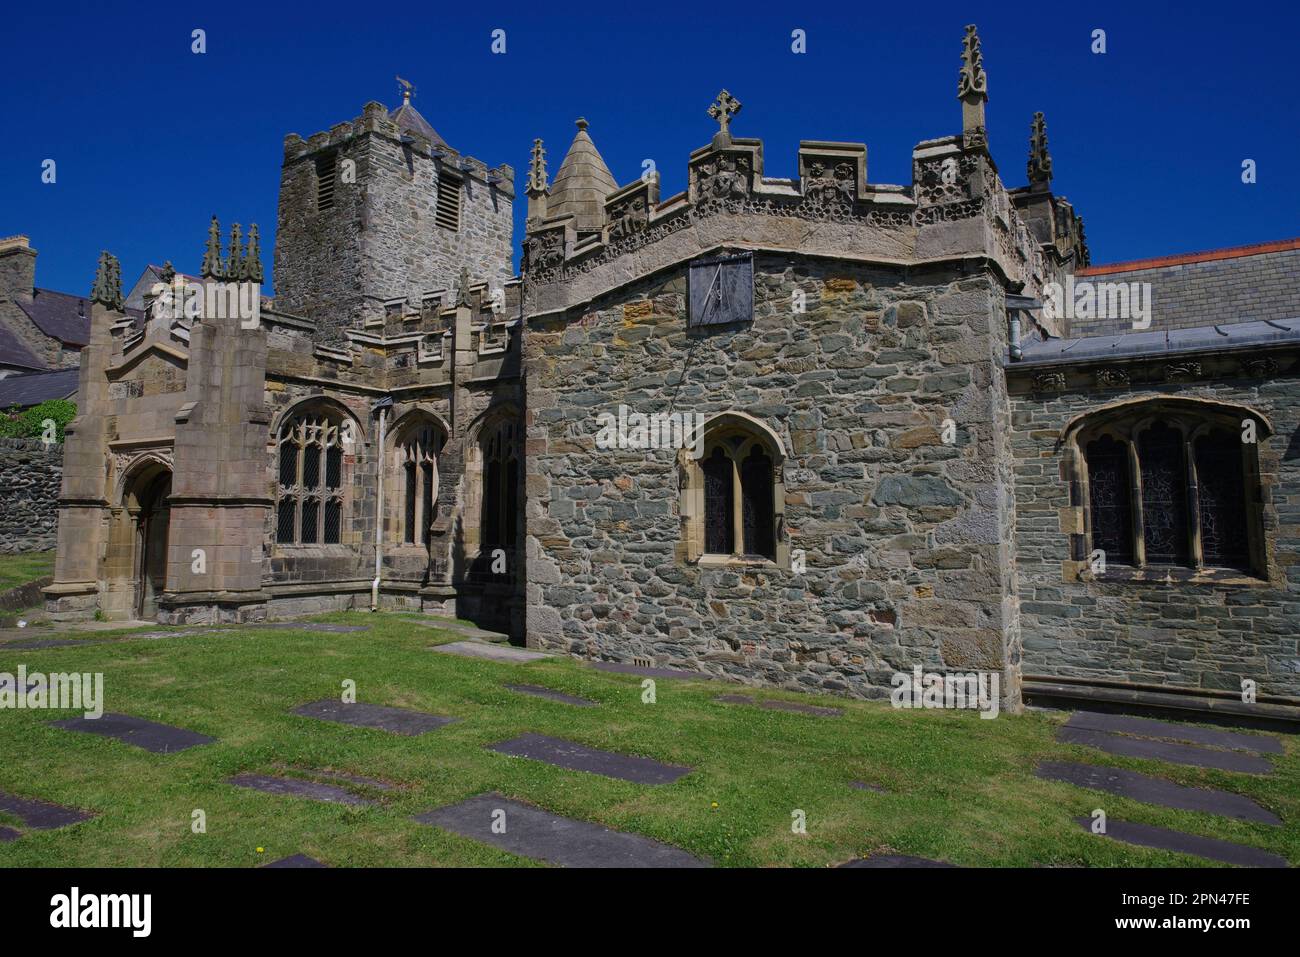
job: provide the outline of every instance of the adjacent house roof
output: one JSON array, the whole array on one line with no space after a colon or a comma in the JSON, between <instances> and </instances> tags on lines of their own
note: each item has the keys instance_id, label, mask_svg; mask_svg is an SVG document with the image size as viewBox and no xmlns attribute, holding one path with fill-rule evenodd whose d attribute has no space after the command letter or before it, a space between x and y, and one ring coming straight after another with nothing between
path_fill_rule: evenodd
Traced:
<instances>
[{"instance_id":1,"label":"adjacent house roof","mask_svg":"<svg viewBox=\"0 0 1300 957\"><path fill-rule=\"evenodd\" d=\"M66 399L76 394L79 382L79 368L70 368L55 371L13 376L0 380L0 411L14 407L27 408L52 399Z\"/></svg>"},{"instance_id":2,"label":"adjacent house roof","mask_svg":"<svg viewBox=\"0 0 1300 957\"><path fill-rule=\"evenodd\" d=\"M23 310L40 331L66 345L80 347L88 344L90 323L90 304L85 298L55 291L36 288L30 301L15 297L13 301Z\"/></svg>"},{"instance_id":3,"label":"adjacent house roof","mask_svg":"<svg viewBox=\"0 0 1300 957\"><path fill-rule=\"evenodd\" d=\"M4 325L0 323L0 366L15 366L33 370L44 370L45 366L24 341Z\"/></svg>"}]
</instances>

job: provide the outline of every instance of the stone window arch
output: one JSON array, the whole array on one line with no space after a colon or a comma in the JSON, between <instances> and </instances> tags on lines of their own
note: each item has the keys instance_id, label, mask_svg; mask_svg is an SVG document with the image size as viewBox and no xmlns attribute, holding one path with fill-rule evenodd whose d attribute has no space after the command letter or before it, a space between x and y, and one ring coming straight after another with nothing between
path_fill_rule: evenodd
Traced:
<instances>
[{"instance_id":1,"label":"stone window arch","mask_svg":"<svg viewBox=\"0 0 1300 957\"><path fill-rule=\"evenodd\" d=\"M353 428L351 421L338 411L328 406L311 406L287 417L281 424L276 445L277 495L276 512L276 544L340 544L343 539L345 488L345 446Z\"/></svg>"},{"instance_id":2,"label":"stone window arch","mask_svg":"<svg viewBox=\"0 0 1300 957\"><path fill-rule=\"evenodd\" d=\"M1071 502L1082 511L1082 556L1091 564L1103 556L1105 568L1227 570L1265 577L1267 569L1259 456L1260 443L1272 432L1266 420L1250 409L1210 401L1157 399L1125 404L1078 419L1067 428L1077 483Z\"/></svg>"},{"instance_id":3,"label":"stone window arch","mask_svg":"<svg viewBox=\"0 0 1300 957\"><path fill-rule=\"evenodd\" d=\"M789 568L789 548L784 529L784 489L781 476L784 457L781 439L761 422L739 413L725 413L705 423L702 453L697 460L688 449L678 454L683 473L680 508L683 526L684 548L686 560L707 564L771 562Z\"/></svg>"},{"instance_id":4,"label":"stone window arch","mask_svg":"<svg viewBox=\"0 0 1300 957\"><path fill-rule=\"evenodd\" d=\"M446 441L446 432L431 418L421 415L398 432L396 451L400 484L399 491L402 510L400 519L401 541L405 544L430 545L439 489L439 458Z\"/></svg>"},{"instance_id":5,"label":"stone window arch","mask_svg":"<svg viewBox=\"0 0 1300 957\"><path fill-rule=\"evenodd\" d=\"M505 419L485 429L481 437L483 495L481 503L480 540L482 549L503 548L509 550L515 548L518 525L518 493L520 482L520 470L515 421Z\"/></svg>"}]
</instances>

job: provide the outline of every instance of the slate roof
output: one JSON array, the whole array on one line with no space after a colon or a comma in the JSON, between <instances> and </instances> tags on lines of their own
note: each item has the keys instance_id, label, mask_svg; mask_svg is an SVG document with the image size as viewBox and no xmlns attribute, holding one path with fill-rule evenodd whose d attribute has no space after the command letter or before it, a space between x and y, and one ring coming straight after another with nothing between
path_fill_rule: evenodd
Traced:
<instances>
[{"instance_id":1,"label":"slate roof","mask_svg":"<svg viewBox=\"0 0 1300 957\"><path fill-rule=\"evenodd\" d=\"M1269 320L1283 321L1300 316L1300 238L1246 246L1090 267L1076 272L1076 280L1151 284L1153 329L1184 329ZM1121 332L1132 327L1128 318L1071 320L1071 335L1088 336Z\"/></svg>"},{"instance_id":2,"label":"slate roof","mask_svg":"<svg viewBox=\"0 0 1300 957\"><path fill-rule=\"evenodd\" d=\"M1185 329L1152 330L1115 335L1103 335L1067 339L1055 338L1022 343L1022 360L1007 362L1008 367L1045 366L1097 362L1120 358L1207 352L1217 353L1277 345L1300 345L1300 314L1284 321L1270 320L1221 324Z\"/></svg>"},{"instance_id":3,"label":"slate roof","mask_svg":"<svg viewBox=\"0 0 1300 957\"><path fill-rule=\"evenodd\" d=\"M0 380L0 411L14 407L27 408L48 400L68 398L77 392L79 381L79 368L70 368L54 371L12 376Z\"/></svg>"},{"instance_id":4,"label":"slate roof","mask_svg":"<svg viewBox=\"0 0 1300 957\"><path fill-rule=\"evenodd\" d=\"M45 365L31 350L27 344L6 326L0 323L0 365L19 366L34 370L45 370Z\"/></svg>"},{"instance_id":5,"label":"slate roof","mask_svg":"<svg viewBox=\"0 0 1300 957\"><path fill-rule=\"evenodd\" d=\"M33 297L29 302L15 297L14 301L43 333L65 344L79 347L87 344L89 340L90 315L90 302L83 297L38 288L33 290Z\"/></svg>"},{"instance_id":6,"label":"slate roof","mask_svg":"<svg viewBox=\"0 0 1300 957\"><path fill-rule=\"evenodd\" d=\"M400 106L391 112L390 117L400 129L409 132L417 133L428 139L433 146L446 146L447 144L418 111L409 102L405 102Z\"/></svg>"}]
</instances>

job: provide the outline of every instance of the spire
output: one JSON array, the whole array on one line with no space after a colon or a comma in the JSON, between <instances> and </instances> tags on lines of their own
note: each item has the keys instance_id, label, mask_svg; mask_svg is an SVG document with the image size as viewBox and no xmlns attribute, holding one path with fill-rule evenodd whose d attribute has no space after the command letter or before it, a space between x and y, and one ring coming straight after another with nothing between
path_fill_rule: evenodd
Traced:
<instances>
[{"instance_id":1,"label":"spire","mask_svg":"<svg viewBox=\"0 0 1300 957\"><path fill-rule=\"evenodd\" d=\"M264 277L262 264L260 260L260 242L258 225L254 223L250 225L245 256L242 262L242 267L241 279L259 284L263 282Z\"/></svg>"},{"instance_id":2,"label":"spire","mask_svg":"<svg viewBox=\"0 0 1300 957\"><path fill-rule=\"evenodd\" d=\"M547 215L547 200L548 192L547 183L546 154L542 139L536 138L533 145L527 179L526 192L528 203L527 220L538 220L545 219Z\"/></svg>"},{"instance_id":3,"label":"spire","mask_svg":"<svg viewBox=\"0 0 1300 957\"><path fill-rule=\"evenodd\" d=\"M222 267L220 233L220 229L217 217L213 215L210 224L206 249L200 272L201 277L207 279L217 279L222 278Z\"/></svg>"},{"instance_id":4,"label":"spire","mask_svg":"<svg viewBox=\"0 0 1300 957\"><path fill-rule=\"evenodd\" d=\"M617 184L604 162L587 131L588 123L583 117L576 120L577 132L552 184L548 202L548 215L552 217L572 213L575 217L575 229L579 232L592 232L600 230L604 224L604 203L606 198L617 190Z\"/></svg>"},{"instance_id":5,"label":"spire","mask_svg":"<svg viewBox=\"0 0 1300 957\"><path fill-rule=\"evenodd\" d=\"M446 146L446 143L411 103L415 90L415 85L399 76L395 78L401 86L403 99L402 104L390 113L390 117L402 132L419 134L429 141L432 147Z\"/></svg>"},{"instance_id":6,"label":"spire","mask_svg":"<svg viewBox=\"0 0 1300 957\"><path fill-rule=\"evenodd\" d=\"M1035 112L1031 127L1030 148L1027 166L1029 185L1036 190L1045 190L1049 188L1052 175L1052 162L1048 149L1048 142L1043 112Z\"/></svg>"},{"instance_id":7,"label":"spire","mask_svg":"<svg viewBox=\"0 0 1300 957\"><path fill-rule=\"evenodd\" d=\"M962 104L963 126L963 146L967 149L987 149L987 137L985 123L985 104L987 100L987 75L983 67L981 44L975 25L966 25L963 44L962 65L959 74L958 97Z\"/></svg>"},{"instance_id":8,"label":"spire","mask_svg":"<svg viewBox=\"0 0 1300 957\"><path fill-rule=\"evenodd\" d=\"M123 298L121 285L120 264L117 259L106 251L102 251L99 259L95 282L90 296L92 303L97 303L111 310L119 312L123 311Z\"/></svg>"},{"instance_id":9,"label":"spire","mask_svg":"<svg viewBox=\"0 0 1300 957\"><path fill-rule=\"evenodd\" d=\"M229 247L229 257L224 270L224 277L228 280L239 280L241 276L241 263L242 257L240 224L234 223L231 228Z\"/></svg>"}]
</instances>

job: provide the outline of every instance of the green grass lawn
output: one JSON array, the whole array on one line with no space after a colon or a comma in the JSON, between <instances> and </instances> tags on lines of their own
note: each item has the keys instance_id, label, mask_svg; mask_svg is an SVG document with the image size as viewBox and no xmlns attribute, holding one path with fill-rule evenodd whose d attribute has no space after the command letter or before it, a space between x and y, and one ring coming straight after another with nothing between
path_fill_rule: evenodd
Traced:
<instances>
[{"instance_id":1,"label":"green grass lawn","mask_svg":"<svg viewBox=\"0 0 1300 957\"><path fill-rule=\"evenodd\" d=\"M54 569L55 551L0 555L0 591L4 591L52 574Z\"/></svg>"},{"instance_id":2,"label":"green grass lawn","mask_svg":"<svg viewBox=\"0 0 1300 957\"><path fill-rule=\"evenodd\" d=\"M170 755L156 755L114 741L50 726L67 712L0 711L0 790L86 809L99 815L90 821L0 844L0 866L250 866L302 852L334 866L462 866L527 864L521 858L411 820L412 815L492 790L568 815L656 838L728 866L824 866L884 850L976 866L1091 866L1214 865L1198 859L1129 846L1085 833L1072 819L1102 806L1111 818L1154 824L1260 846L1300 864L1300 753L1291 737L1271 776L1253 776L1118 758L1052 740L1063 715L1036 713L982 720L973 712L901 711L882 703L785 696L846 708L842 718L819 718L714 702L734 684L659 680L656 704L642 704L640 678L596 671L570 658L515 665L430 653L427 647L459 636L408 624L399 616L350 613L322 619L372 625L372 631L343 634L235 629L222 632L29 651L0 648L0 671L103 671L106 708L216 736L217 743ZM1076 759L1156 773L1183 784L1221 787L1249 795L1288 822L1278 828L1164 809L1037 779L1031 771L1040 759ZM644 786L495 754L483 746L532 730L696 769L671 785ZM353 808L243 790L224 782L240 771L274 773L276 765L331 769L392 782L379 807ZM327 723L289 714L295 705L337 695L344 680L356 681L358 700L458 717L456 723L416 738ZM505 682L532 682L600 702L597 708L577 708L507 691ZM206 812L207 834L191 833L193 810ZM807 834L791 833L791 813L806 813ZM879 784L888 794L852 789L853 779Z\"/></svg>"}]
</instances>

